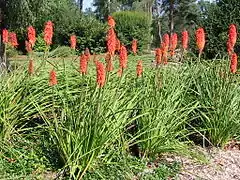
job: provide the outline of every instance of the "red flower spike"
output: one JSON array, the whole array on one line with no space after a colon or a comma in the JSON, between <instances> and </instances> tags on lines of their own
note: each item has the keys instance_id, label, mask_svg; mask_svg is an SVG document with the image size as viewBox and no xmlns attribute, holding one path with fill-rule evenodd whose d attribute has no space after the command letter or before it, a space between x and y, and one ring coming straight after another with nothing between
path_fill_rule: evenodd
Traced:
<instances>
[{"instance_id":1,"label":"red flower spike","mask_svg":"<svg viewBox=\"0 0 240 180\"><path fill-rule=\"evenodd\" d=\"M57 77L56 73L54 69L53 68L50 72L49 77L49 86L54 86L58 84Z\"/></svg>"},{"instance_id":2,"label":"red flower spike","mask_svg":"<svg viewBox=\"0 0 240 180\"><path fill-rule=\"evenodd\" d=\"M165 64L169 63L168 62L168 46L163 42L161 45L162 55L164 65Z\"/></svg>"},{"instance_id":3,"label":"red flower spike","mask_svg":"<svg viewBox=\"0 0 240 180\"><path fill-rule=\"evenodd\" d=\"M109 72L113 71L114 68L113 67L112 59L110 54L108 52L105 57L106 65L106 70Z\"/></svg>"},{"instance_id":4,"label":"red flower spike","mask_svg":"<svg viewBox=\"0 0 240 180\"><path fill-rule=\"evenodd\" d=\"M168 34L164 34L163 37L163 42L165 45L166 50L168 51L169 48L170 38Z\"/></svg>"},{"instance_id":5,"label":"red flower spike","mask_svg":"<svg viewBox=\"0 0 240 180\"><path fill-rule=\"evenodd\" d=\"M17 40L17 36L16 33L12 32L10 32L9 35L9 41L11 45L11 46L16 47L19 45Z\"/></svg>"},{"instance_id":6,"label":"red flower spike","mask_svg":"<svg viewBox=\"0 0 240 180\"><path fill-rule=\"evenodd\" d=\"M86 55L82 54L80 57L80 73L83 73L81 74L86 75L87 73L88 64L87 57Z\"/></svg>"},{"instance_id":7,"label":"red flower spike","mask_svg":"<svg viewBox=\"0 0 240 180\"><path fill-rule=\"evenodd\" d=\"M32 47L34 47L36 40L36 32L33 26L29 26L27 29L28 33L28 40Z\"/></svg>"},{"instance_id":8,"label":"red flower spike","mask_svg":"<svg viewBox=\"0 0 240 180\"><path fill-rule=\"evenodd\" d=\"M108 16L108 25L112 28L114 28L116 24L115 21L112 16Z\"/></svg>"},{"instance_id":9,"label":"red flower spike","mask_svg":"<svg viewBox=\"0 0 240 180\"><path fill-rule=\"evenodd\" d=\"M158 47L155 51L155 60L157 65L160 65L162 60L162 50L159 48Z\"/></svg>"},{"instance_id":10,"label":"red flower spike","mask_svg":"<svg viewBox=\"0 0 240 180\"><path fill-rule=\"evenodd\" d=\"M3 43L6 43L4 44L8 43L8 30L7 29L3 29L2 32L2 37L3 41L2 39Z\"/></svg>"},{"instance_id":11,"label":"red flower spike","mask_svg":"<svg viewBox=\"0 0 240 180\"><path fill-rule=\"evenodd\" d=\"M108 30L107 39L107 49L108 51L111 55L112 57L115 53L116 47L116 42L117 40L115 32L113 28L111 28Z\"/></svg>"},{"instance_id":12,"label":"red flower spike","mask_svg":"<svg viewBox=\"0 0 240 180\"><path fill-rule=\"evenodd\" d=\"M171 36L170 41L170 45L171 55L172 57L175 53L175 50L177 46L178 41L178 37L176 33L173 33Z\"/></svg>"},{"instance_id":13,"label":"red flower spike","mask_svg":"<svg viewBox=\"0 0 240 180\"><path fill-rule=\"evenodd\" d=\"M231 56L231 60L230 69L231 73L234 73L234 75L237 71L238 62L238 58L236 53L233 53Z\"/></svg>"},{"instance_id":14,"label":"red flower spike","mask_svg":"<svg viewBox=\"0 0 240 180\"><path fill-rule=\"evenodd\" d=\"M195 34L196 36L196 43L200 54L201 54L205 46L205 33L203 28L198 28L200 29L197 29Z\"/></svg>"},{"instance_id":15,"label":"red flower spike","mask_svg":"<svg viewBox=\"0 0 240 180\"><path fill-rule=\"evenodd\" d=\"M33 75L34 71L34 66L32 58L29 62L28 69L28 71L29 75Z\"/></svg>"},{"instance_id":16,"label":"red flower spike","mask_svg":"<svg viewBox=\"0 0 240 180\"><path fill-rule=\"evenodd\" d=\"M186 30L182 32L182 46L185 51L188 47L189 40L189 36L188 31L187 32Z\"/></svg>"},{"instance_id":17,"label":"red flower spike","mask_svg":"<svg viewBox=\"0 0 240 180\"><path fill-rule=\"evenodd\" d=\"M142 60L139 60L137 64L137 65L136 69L137 77L141 77L143 72L143 67Z\"/></svg>"},{"instance_id":18,"label":"red flower spike","mask_svg":"<svg viewBox=\"0 0 240 180\"><path fill-rule=\"evenodd\" d=\"M46 22L44 32L44 40L46 44L46 45L50 46L52 44L53 32L53 23L51 21L47 21L49 22Z\"/></svg>"},{"instance_id":19,"label":"red flower spike","mask_svg":"<svg viewBox=\"0 0 240 180\"><path fill-rule=\"evenodd\" d=\"M27 41L25 41L25 46L26 50L28 53L32 52L32 48L31 43L30 43Z\"/></svg>"},{"instance_id":20,"label":"red flower spike","mask_svg":"<svg viewBox=\"0 0 240 180\"><path fill-rule=\"evenodd\" d=\"M135 38L132 42L132 51L134 54L135 56L137 53L137 43L138 43L136 39Z\"/></svg>"},{"instance_id":21,"label":"red flower spike","mask_svg":"<svg viewBox=\"0 0 240 180\"><path fill-rule=\"evenodd\" d=\"M71 49L75 50L76 49L76 45L77 41L76 35L71 35L70 38L70 43Z\"/></svg>"},{"instance_id":22,"label":"red flower spike","mask_svg":"<svg viewBox=\"0 0 240 180\"><path fill-rule=\"evenodd\" d=\"M106 75L105 68L104 64L98 61L96 61L96 65L97 77L97 83L99 88L101 88L105 85Z\"/></svg>"},{"instance_id":23,"label":"red flower spike","mask_svg":"<svg viewBox=\"0 0 240 180\"><path fill-rule=\"evenodd\" d=\"M128 56L126 47L122 45L120 50L119 57L120 68L123 69L127 68L127 64Z\"/></svg>"},{"instance_id":24,"label":"red flower spike","mask_svg":"<svg viewBox=\"0 0 240 180\"><path fill-rule=\"evenodd\" d=\"M232 24L229 26L228 36L227 47L227 49L230 56L232 53L233 53L235 44L236 44L237 38L237 30L236 25Z\"/></svg>"}]
</instances>

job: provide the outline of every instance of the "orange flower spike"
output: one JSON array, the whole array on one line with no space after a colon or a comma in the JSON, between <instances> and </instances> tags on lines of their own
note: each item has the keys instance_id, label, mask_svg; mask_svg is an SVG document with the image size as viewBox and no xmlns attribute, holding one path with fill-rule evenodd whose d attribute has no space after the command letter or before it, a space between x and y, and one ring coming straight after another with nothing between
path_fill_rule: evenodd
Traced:
<instances>
[{"instance_id":1,"label":"orange flower spike","mask_svg":"<svg viewBox=\"0 0 240 180\"><path fill-rule=\"evenodd\" d=\"M32 48L31 44L27 41L25 41L25 48L28 53L32 52Z\"/></svg>"},{"instance_id":2,"label":"orange flower spike","mask_svg":"<svg viewBox=\"0 0 240 180\"><path fill-rule=\"evenodd\" d=\"M52 44L53 32L53 23L51 21L47 21L49 22L46 22L44 32L44 40L46 44L47 46L48 44L48 46Z\"/></svg>"},{"instance_id":3,"label":"orange flower spike","mask_svg":"<svg viewBox=\"0 0 240 180\"><path fill-rule=\"evenodd\" d=\"M9 41L11 45L11 46L16 47L19 45L17 40L17 36L16 33L12 32L10 32L9 35Z\"/></svg>"},{"instance_id":4,"label":"orange flower spike","mask_svg":"<svg viewBox=\"0 0 240 180\"><path fill-rule=\"evenodd\" d=\"M2 39L3 43L8 43L8 30L7 29L3 29L2 32L2 37L3 41Z\"/></svg>"},{"instance_id":5,"label":"orange flower spike","mask_svg":"<svg viewBox=\"0 0 240 180\"><path fill-rule=\"evenodd\" d=\"M115 32L113 28L111 28L108 30L107 39L107 49L108 51L111 55L112 57L115 53L116 47L116 38L117 40Z\"/></svg>"},{"instance_id":6,"label":"orange flower spike","mask_svg":"<svg viewBox=\"0 0 240 180\"><path fill-rule=\"evenodd\" d=\"M122 45L120 50L119 57L120 64L120 68L123 69L127 68L127 64L128 56L126 47Z\"/></svg>"},{"instance_id":7,"label":"orange flower spike","mask_svg":"<svg viewBox=\"0 0 240 180\"><path fill-rule=\"evenodd\" d=\"M157 65L160 65L161 64L162 56L162 50L159 48L158 47L155 51L155 60Z\"/></svg>"},{"instance_id":8,"label":"orange flower spike","mask_svg":"<svg viewBox=\"0 0 240 180\"><path fill-rule=\"evenodd\" d=\"M86 75L87 73L87 69L88 65L87 56L83 54L80 56L80 73L83 73L81 74Z\"/></svg>"},{"instance_id":9,"label":"orange flower spike","mask_svg":"<svg viewBox=\"0 0 240 180\"><path fill-rule=\"evenodd\" d=\"M34 71L34 66L33 61L34 60L30 59L28 67L28 71L29 75L33 75Z\"/></svg>"},{"instance_id":10,"label":"orange flower spike","mask_svg":"<svg viewBox=\"0 0 240 180\"><path fill-rule=\"evenodd\" d=\"M70 43L71 49L75 50L76 49L76 45L77 41L76 35L71 35L70 38Z\"/></svg>"},{"instance_id":11,"label":"orange flower spike","mask_svg":"<svg viewBox=\"0 0 240 180\"><path fill-rule=\"evenodd\" d=\"M135 38L132 42L132 51L134 54L135 56L137 53L137 43L138 43L136 39Z\"/></svg>"},{"instance_id":12,"label":"orange flower spike","mask_svg":"<svg viewBox=\"0 0 240 180\"><path fill-rule=\"evenodd\" d=\"M169 48L170 38L168 34L164 34L163 37L163 42L165 45L166 50L168 51Z\"/></svg>"},{"instance_id":13,"label":"orange flower spike","mask_svg":"<svg viewBox=\"0 0 240 180\"><path fill-rule=\"evenodd\" d=\"M58 84L57 77L56 73L54 69L53 68L50 72L49 77L49 86L54 86Z\"/></svg>"},{"instance_id":14,"label":"orange flower spike","mask_svg":"<svg viewBox=\"0 0 240 180\"><path fill-rule=\"evenodd\" d=\"M231 56L231 60L230 69L231 73L234 73L234 75L237 71L238 62L238 58L236 53L233 53Z\"/></svg>"},{"instance_id":15,"label":"orange flower spike","mask_svg":"<svg viewBox=\"0 0 240 180\"><path fill-rule=\"evenodd\" d=\"M230 56L232 52L233 54L235 43L236 45L237 37L237 30L236 25L232 24L229 26L228 36L227 47L227 49Z\"/></svg>"},{"instance_id":16,"label":"orange flower spike","mask_svg":"<svg viewBox=\"0 0 240 180\"><path fill-rule=\"evenodd\" d=\"M143 67L142 60L139 60L137 64L137 65L136 69L137 77L141 77L143 72Z\"/></svg>"},{"instance_id":17,"label":"orange flower spike","mask_svg":"<svg viewBox=\"0 0 240 180\"><path fill-rule=\"evenodd\" d=\"M105 84L106 77L106 73L104 64L98 61L96 61L96 65L97 77L97 83L99 88L102 88Z\"/></svg>"},{"instance_id":18,"label":"orange flower spike","mask_svg":"<svg viewBox=\"0 0 240 180\"><path fill-rule=\"evenodd\" d=\"M162 53L163 63L166 65L168 62L168 48L164 42L163 42L161 46Z\"/></svg>"},{"instance_id":19,"label":"orange flower spike","mask_svg":"<svg viewBox=\"0 0 240 180\"><path fill-rule=\"evenodd\" d=\"M33 26L29 26L27 29L28 33L28 40L32 47L34 47L36 40L36 32Z\"/></svg>"},{"instance_id":20,"label":"orange flower spike","mask_svg":"<svg viewBox=\"0 0 240 180\"><path fill-rule=\"evenodd\" d=\"M187 32L186 30L182 32L182 46L185 51L188 47L189 40L189 36L188 31Z\"/></svg>"},{"instance_id":21,"label":"orange flower spike","mask_svg":"<svg viewBox=\"0 0 240 180\"><path fill-rule=\"evenodd\" d=\"M171 36L170 41L170 45L171 55L172 57L175 53L175 50L177 46L178 41L178 37L176 33L173 33Z\"/></svg>"},{"instance_id":22,"label":"orange flower spike","mask_svg":"<svg viewBox=\"0 0 240 180\"><path fill-rule=\"evenodd\" d=\"M86 55L87 61L88 62L90 60L91 56L90 52L88 48L86 48L84 52L85 57Z\"/></svg>"},{"instance_id":23,"label":"orange flower spike","mask_svg":"<svg viewBox=\"0 0 240 180\"><path fill-rule=\"evenodd\" d=\"M108 52L105 57L106 64L106 68L108 72L114 71L112 70L114 69L113 66L112 59L110 54Z\"/></svg>"},{"instance_id":24,"label":"orange flower spike","mask_svg":"<svg viewBox=\"0 0 240 180\"><path fill-rule=\"evenodd\" d=\"M112 16L108 16L108 25L112 28L114 28L116 24L115 21Z\"/></svg>"},{"instance_id":25,"label":"orange flower spike","mask_svg":"<svg viewBox=\"0 0 240 180\"><path fill-rule=\"evenodd\" d=\"M200 28L196 30L196 35L195 33L196 37L196 40L197 46L199 50L199 54L201 54L205 46L205 33L203 28Z\"/></svg>"}]
</instances>

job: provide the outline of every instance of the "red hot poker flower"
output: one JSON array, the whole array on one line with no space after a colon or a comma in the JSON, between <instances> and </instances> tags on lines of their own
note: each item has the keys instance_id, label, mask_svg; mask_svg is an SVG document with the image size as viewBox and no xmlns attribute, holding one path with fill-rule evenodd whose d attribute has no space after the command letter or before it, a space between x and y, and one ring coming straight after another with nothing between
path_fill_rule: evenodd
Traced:
<instances>
[{"instance_id":1,"label":"red hot poker flower","mask_svg":"<svg viewBox=\"0 0 240 180\"><path fill-rule=\"evenodd\" d=\"M139 60L137 64L137 65L136 69L137 77L141 77L143 72L143 67L142 60Z\"/></svg>"},{"instance_id":2,"label":"red hot poker flower","mask_svg":"<svg viewBox=\"0 0 240 180\"><path fill-rule=\"evenodd\" d=\"M113 28L111 28L108 30L107 39L107 47L108 51L111 55L112 57L115 53L116 47L116 38L117 40L115 32Z\"/></svg>"},{"instance_id":3,"label":"red hot poker flower","mask_svg":"<svg viewBox=\"0 0 240 180\"><path fill-rule=\"evenodd\" d=\"M32 47L34 47L36 40L36 32L33 26L29 26L27 29L28 33L28 40Z\"/></svg>"},{"instance_id":4,"label":"red hot poker flower","mask_svg":"<svg viewBox=\"0 0 240 180\"><path fill-rule=\"evenodd\" d=\"M106 64L106 68L108 72L114 71L113 70L114 68L113 67L112 58L110 54L108 52L105 57Z\"/></svg>"},{"instance_id":5,"label":"red hot poker flower","mask_svg":"<svg viewBox=\"0 0 240 180\"><path fill-rule=\"evenodd\" d=\"M155 51L155 60L157 65L160 65L161 64L162 56L162 52L161 48L157 48Z\"/></svg>"},{"instance_id":6,"label":"red hot poker flower","mask_svg":"<svg viewBox=\"0 0 240 180\"><path fill-rule=\"evenodd\" d=\"M162 53L163 63L166 64L168 63L168 48L164 42L163 42L161 46Z\"/></svg>"},{"instance_id":7,"label":"red hot poker flower","mask_svg":"<svg viewBox=\"0 0 240 180\"><path fill-rule=\"evenodd\" d=\"M119 39L116 38L116 45L115 50L119 52L121 47L121 43Z\"/></svg>"},{"instance_id":8,"label":"red hot poker flower","mask_svg":"<svg viewBox=\"0 0 240 180\"><path fill-rule=\"evenodd\" d=\"M9 40L10 44L14 47L17 47L18 45L17 37L16 33L12 32L10 32L9 35Z\"/></svg>"},{"instance_id":9,"label":"red hot poker flower","mask_svg":"<svg viewBox=\"0 0 240 180\"><path fill-rule=\"evenodd\" d=\"M86 56L88 62L90 60L91 56L90 52L88 48L86 48L84 52L85 57Z\"/></svg>"},{"instance_id":10,"label":"red hot poker flower","mask_svg":"<svg viewBox=\"0 0 240 180\"><path fill-rule=\"evenodd\" d=\"M27 41L25 41L25 46L26 50L28 53L32 52L32 48L31 44Z\"/></svg>"},{"instance_id":11,"label":"red hot poker flower","mask_svg":"<svg viewBox=\"0 0 240 180\"><path fill-rule=\"evenodd\" d=\"M33 75L34 71L34 68L33 61L34 60L30 59L28 67L28 71L29 75Z\"/></svg>"},{"instance_id":12,"label":"red hot poker flower","mask_svg":"<svg viewBox=\"0 0 240 180\"><path fill-rule=\"evenodd\" d=\"M112 28L114 28L116 24L115 21L112 16L108 16L108 25Z\"/></svg>"},{"instance_id":13,"label":"red hot poker flower","mask_svg":"<svg viewBox=\"0 0 240 180\"><path fill-rule=\"evenodd\" d=\"M53 32L53 23L51 21L47 21L49 22L46 22L44 32L44 39L47 46L48 44L48 46L52 44Z\"/></svg>"},{"instance_id":14,"label":"red hot poker flower","mask_svg":"<svg viewBox=\"0 0 240 180\"><path fill-rule=\"evenodd\" d=\"M2 34L3 41L2 39L3 43L8 43L8 30L7 29L3 29Z\"/></svg>"},{"instance_id":15,"label":"red hot poker flower","mask_svg":"<svg viewBox=\"0 0 240 180\"><path fill-rule=\"evenodd\" d=\"M87 73L88 64L87 57L86 55L82 54L80 57L80 72L84 75L88 74Z\"/></svg>"},{"instance_id":16,"label":"red hot poker flower","mask_svg":"<svg viewBox=\"0 0 240 180\"><path fill-rule=\"evenodd\" d=\"M120 50L119 57L120 64L120 68L123 69L127 68L127 64L128 56L126 47L122 45Z\"/></svg>"},{"instance_id":17,"label":"red hot poker flower","mask_svg":"<svg viewBox=\"0 0 240 180\"><path fill-rule=\"evenodd\" d=\"M188 30L187 32L186 30L182 32L182 46L185 51L188 47L189 37Z\"/></svg>"},{"instance_id":18,"label":"red hot poker flower","mask_svg":"<svg viewBox=\"0 0 240 180\"><path fill-rule=\"evenodd\" d=\"M227 47L227 49L229 54L231 54L233 52L235 44L236 44L237 38L237 30L236 25L232 24L229 26L228 36Z\"/></svg>"},{"instance_id":19,"label":"red hot poker flower","mask_svg":"<svg viewBox=\"0 0 240 180\"><path fill-rule=\"evenodd\" d=\"M96 61L96 65L97 77L97 81L98 87L102 88L105 84L106 76L105 68L104 64L98 61Z\"/></svg>"},{"instance_id":20,"label":"red hot poker flower","mask_svg":"<svg viewBox=\"0 0 240 180\"><path fill-rule=\"evenodd\" d=\"M238 58L236 53L233 53L231 57L231 62L230 69L231 73L236 73L237 72Z\"/></svg>"},{"instance_id":21,"label":"red hot poker flower","mask_svg":"<svg viewBox=\"0 0 240 180\"><path fill-rule=\"evenodd\" d=\"M169 48L170 38L168 34L164 34L163 37L163 42L165 45L166 50L168 51Z\"/></svg>"},{"instance_id":22,"label":"red hot poker flower","mask_svg":"<svg viewBox=\"0 0 240 180\"><path fill-rule=\"evenodd\" d=\"M57 77L56 73L54 69L53 68L50 72L49 77L49 86L54 86L58 84Z\"/></svg>"},{"instance_id":23,"label":"red hot poker flower","mask_svg":"<svg viewBox=\"0 0 240 180\"><path fill-rule=\"evenodd\" d=\"M170 45L171 55L172 57L175 53L175 50L177 46L178 38L177 34L175 33L174 32L171 36L170 41Z\"/></svg>"},{"instance_id":24,"label":"red hot poker flower","mask_svg":"<svg viewBox=\"0 0 240 180\"><path fill-rule=\"evenodd\" d=\"M132 51L134 54L135 56L137 53L137 40L135 38L132 42Z\"/></svg>"},{"instance_id":25,"label":"red hot poker flower","mask_svg":"<svg viewBox=\"0 0 240 180\"><path fill-rule=\"evenodd\" d=\"M76 49L76 45L77 41L76 35L71 35L70 38L71 49L75 50Z\"/></svg>"},{"instance_id":26,"label":"red hot poker flower","mask_svg":"<svg viewBox=\"0 0 240 180\"><path fill-rule=\"evenodd\" d=\"M196 37L196 40L197 46L199 50L200 55L201 54L204 48L205 44L205 33L203 28L200 28L196 30L196 35L195 33Z\"/></svg>"}]
</instances>

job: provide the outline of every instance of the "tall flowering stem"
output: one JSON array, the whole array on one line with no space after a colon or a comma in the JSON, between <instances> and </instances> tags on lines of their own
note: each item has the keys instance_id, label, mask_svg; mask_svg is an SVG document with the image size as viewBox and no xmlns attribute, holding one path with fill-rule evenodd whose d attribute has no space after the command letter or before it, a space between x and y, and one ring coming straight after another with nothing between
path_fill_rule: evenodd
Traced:
<instances>
[{"instance_id":1,"label":"tall flowering stem","mask_svg":"<svg viewBox=\"0 0 240 180\"><path fill-rule=\"evenodd\" d=\"M123 45L122 45L120 49L119 58L119 76L122 76L123 70L127 68L127 64L128 56L126 47Z\"/></svg>"},{"instance_id":2,"label":"tall flowering stem","mask_svg":"<svg viewBox=\"0 0 240 180\"><path fill-rule=\"evenodd\" d=\"M113 57L115 53L116 47L116 40L117 40L115 32L113 28L112 27L108 30L107 37L107 49L111 56Z\"/></svg>"},{"instance_id":3,"label":"tall flowering stem","mask_svg":"<svg viewBox=\"0 0 240 180\"><path fill-rule=\"evenodd\" d=\"M168 64L168 45L167 44L163 42L161 45L161 49L162 53L163 62L165 65Z\"/></svg>"},{"instance_id":4,"label":"tall flowering stem","mask_svg":"<svg viewBox=\"0 0 240 180\"><path fill-rule=\"evenodd\" d=\"M134 54L135 56L137 53L137 43L138 43L136 39L135 38L132 42L132 51Z\"/></svg>"},{"instance_id":5,"label":"tall flowering stem","mask_svg":"<svg viewBox=\"0 0 240 180\"><path fill-rule=\"evenodd\" d=\"M117 37L116 40L116 45L115 49L118 53L119 52L121 47L121 43L119 39Z\"/></svg>"},{"instance_id":6,"label":"tall flowering stem","mask_svg":"<svg viewBox=\"0 0 240 180\"><path fill-rule=\"evenodd\" d=\"M31 58L29 61L28 68L28 72L30 76L33 75L34 71L34 66L33 61Z\"/></svg>"},{"instance_id":7,"label":"tall flowering stem","mask_svg":"<svg viewBox=\"0 0 240 180\"><path fill-rule=\"evenodd\" d=\"M112 28L114 28L116 24L114 18L112 16L108 16L108 26Z\"/></svg>"},{"instance_id":8,"label":"tall flowering stem","mask_svg":"<svg viewBox=\"0 0 240 180\"><path fill-rule=\"evenodd\" d=\"M107 53L105 57L106 67L107 72L109 72L113 71L114 68L113 65L112 59L110 53Z\"/></svg>"},{"instance_id":9,"label":"tall flowering stem","mask_svg":"<svg viewBox=\"0 0 240 180\"><path fill-rule=\"evenodd\" d=\"M80 73L84 75L88 74L87 73L88 64L87 57L85 54L82 54L80 57Z\"/></svg>"},{"instance_id":10,"label":"tall flowering stem","mask_svg":"<svg viewBox=\"0 0 240 180\"><path fill-rule=\"evenodd\" d=\"M182 32L182 46L184 50L187 50L188 48L189 39L189 35L188 30L187 32L186 30Z\"/></svg>"},{"instance_id":11,"label":"tall flowering stem","mask_svg":"<svg viewBox=\"0 0 240 180\"><path fill-rule=\"evenodd\" d=\"M234 51L234 47L236 43L237 39L237 28L235 24L231 24L229 27L228 36L227 46L227 50L230 56Z\"/></svg>"},{"instance_id":12,"label":"tall flowering stem","mask_svg":"<svg viewBox=\"0 0 240 180\"><path fill-rule=\"evenodd\" d=\"M137 64L136 71L137 77L141 77L143 72L143 65L142 60L139 60Z\"/></svg>"},{"instance_id":13,"label":"tall flowering stem","mask_svg":"<svg viewBox=\"0 0 240 180\"><path fill-rule=\"evenodd\" d=\"M33 26L29 26L27 29L27 32L28 40L32 47L33 48L35 44L36 40L36 31Z\"/></svg>"},{"instance_id":14,"label":"tall flowering stem","mask_svg":"<svg viewBox=\"0 0 240 180\"><path fill-rule=\"evenodd\" d=\"M164 45L167 51L168 51L170 42L170 38L168 34L164 34L163 37L163 43L166 45Z\"/></svg>"},{"instance_id":15,"label":"tall flowering stem","mask_svg":"<svg viewBox=\"0 0 240 180\"><path fill-rule=\"evenodd\" d=\"M230 72L235 74L237 71L238 62L238 58L236 53L233 53L231 56L230 71Z\"/></svg>"},{"instance_id":16,"label":"tall flowering stem","mask_svg":"<svg viewBox=\"0 0 240 180\"><path fill-rule=\"evenodd\" d=\"M54 86L58 84L57 75L54 69L52 69L49 74L49 86Z\"/></svg>"},{"instance_id":17,"label":"tall flowering stem","mask_svg":"<svg viewBox=\"0 0 240 180\"><path fill-rule=\"evenodd\" d=\"M44 32L44 40L47 46L50 46L52 44L53 32L53 23L51 21L47 21L49 22L46 22Z\"/></svg>"},{"instance_id":18,"label":"tall flowering stem","mask_svg":"<svg viewBox=\"0 0 240 180\"><path fill-rule=\"evenodd\" d=\"M70 45L71 49L76 50L76 46L77 40L76 35L71 35L70 38Z\"/></svg>"},{"instance_id":19,"label":"tall flowering stem","mask_svg":"<svg viewBox=\"0 0 240 180\"><path fill-rule=\"evenodd\" d=\"M16 48L19 44L18 45L17 37L16 33L12 32L10 32L9 35L9 41L11 46Z\"/></svg>"},{"instance_id":20,"label":"tall flowering stem","mask_svg":"<svg viewBox=\"0 0 240 180\"><path fill-rule=\"evenodd\" d=\"M89 62L91 57L91 54L88 48L86 48L84 52L84 54L86 57L87 58L87 62Z\"/></svg>"},{"instance_id":21,"label":"tall flowering stem","mask_svg":"<svg viewBox=\"0 0 240 180\"><path fill-rule=\"evenodd\" d=\"M196 42L199 52L199 61L201 57L201 55L205 46L205 33L203 28L198 28L200 29L197 29L195 34L196 38Z\"/></svg>"},{"instance_id":22,"label":"tall flowering stem","mask_svg":"<svg viewBox=\"0 0 240 180\"><path fill-rule=\"evenodd\" d=\"M104 64L98 61L96 61L96 65L97 79L97 84L99 88L101 88L105 85L106 77L106 73Z\"/></svg>"},{"instance_id":23,"label":"tall flowering stem","mask_svg":"<svg viewBox=\"0 0 240 180\"><path fill-rule=\"evenodd\" d=\"M8 34L8 30L7 29L3 29L2 32L2 41L5 45L6 44L8 43L8 39L9 35Z\"/></svg>"},{"instance_id":24,"label":"tall flowering stem","mask_svg":"<svg viewBox=\"0 0 240 180\"><path fill-rule=\"evenodd\" d=\"M157 67L161 64L162 60L162 52L161 48L157 48L155 51L155 59Z\"/></svg>"},{"instance_id":25,"label":"tall flowering stem","mask_svg":"<svg viewBox=\"0 0 240 180\"><path fill-rule=\"evenodd\" d=\"M170 53L172 57L175 53L175 50L177 46L178 41L178 37L176 33L174 33L171 35L170 42L170 49L171 53Z\"/></svg>"},{"instance_id":26,"label":"tall flowering stem","mask_svg":"<svg viewBox=\"0 0 240 180\"><path fill-rule=\"evenodd\" d=\"M25 41L25 47L26 51L30 54L32 51L32 46L30 42L29 41Z\"/></svg>"}]
</instances>

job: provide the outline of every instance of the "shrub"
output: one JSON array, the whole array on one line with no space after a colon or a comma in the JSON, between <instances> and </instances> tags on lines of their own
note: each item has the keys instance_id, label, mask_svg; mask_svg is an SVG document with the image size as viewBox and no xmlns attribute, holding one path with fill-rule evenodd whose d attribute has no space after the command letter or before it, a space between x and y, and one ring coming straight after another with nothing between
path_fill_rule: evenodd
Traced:
<instances>
[{"instance_id":1,"label":"shrub","mask_svg":"<svg viewBox=\"0 0 240 180\"><path fill-rule=\"evenodd\" d=\"M141 51L146 48L150 43L151 39L150 35L151 23L147 14L142 12L125 11L123 12L117 12L113 14L113 16L116 22L116 28L117 34L121 42L125 44L129 48L130 48L132 40L137 38L138 42L138 49Z\"/></svg>"}]
</instances>

